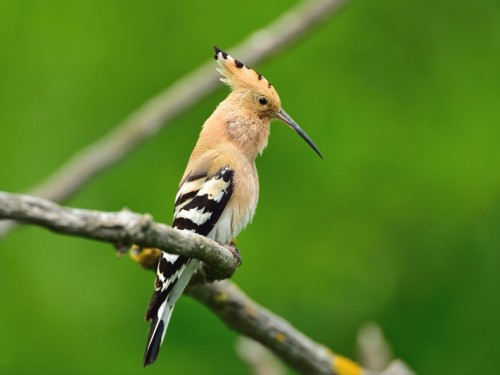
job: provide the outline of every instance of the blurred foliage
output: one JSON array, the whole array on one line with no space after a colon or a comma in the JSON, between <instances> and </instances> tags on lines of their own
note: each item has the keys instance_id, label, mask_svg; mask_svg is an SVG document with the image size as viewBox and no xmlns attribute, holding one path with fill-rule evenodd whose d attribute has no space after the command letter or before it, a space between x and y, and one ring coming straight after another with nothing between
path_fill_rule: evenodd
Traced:
<instances>
[{"instance_id":1,"label":"blurred foliage","mask_svg":"<svg viewBox=\"0 0 500 375\"><path fill-rule=\"evenodd\" d=\"M354 358L356 330L367 320L379 321L398 356L421 374L481 374L493 372L500 328L500 251L500 3L496 0L461 1L382 1L357 0L329 23L258 69L277 86L285 108L316 142L326 157L322 162L296 135L280 123L274 124L269 148L258 161L262 193L254 223L241 234L238 243L245 262L233 279L251 296L323 344ZM76 151L106 133L144 101L212 56L212 43L227 49L257 28L264 26L291 5L285 1L236 2L224 0L186 5L162 1L54 1L0 0L0 190L23 192L61 165ZM53 234L33 227L20 229L0 242L0 280L2 299L0 314L0 374L142 374L141 361L148 327L142 320L153 287L153 276L126 259L116 260L110 245ZM125 206L140 212L151 212L158 221L170 222L176 187L203 121L228 91L222 89L176 120L167 130L81 191L68 205L101 210L118 210ZM158 362L148 373L231 374L247 371L234 352L235 333L225 328L206 308L186 297L179 302Z\"/></svg>"}]
</instances>

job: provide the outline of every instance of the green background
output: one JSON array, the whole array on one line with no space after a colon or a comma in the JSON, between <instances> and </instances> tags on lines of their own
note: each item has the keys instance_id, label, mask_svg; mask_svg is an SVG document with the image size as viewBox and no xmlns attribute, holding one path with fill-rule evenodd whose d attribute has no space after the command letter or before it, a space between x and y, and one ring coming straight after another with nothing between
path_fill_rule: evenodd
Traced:
<instances>
[{"instance_id":1,"label":"green background","mask_svg":"<svg viewBox=\"0 0 500 375\"><path fill-rule=\"evenodd\" d=\"M353 1L340 15L273 59L256 67L278 88L284 108L310 134L326 157L323 162L296 135L280 123L273 124L269 148L257 162L261 181L261 196L254 223L240 235L238 244L245 261L233 279L255 300L282 316L316 340L349 357L356 358L356 330L367 321L379 322L396 353L420 374L485 374L497 370L500 305L500 4L498 0L458 1L377 1ZM212 43L228 49L257 28L264 26L293 4L282 1L223 1L191 3L157 1L42 1L0 0L0 190L21 192L36 184L80 149L103 135L150 97L213 56ZM236 336L203 306L187 297L179 301L157 364L143 371L141 364L148 326L142 319L153 287L153 276L126 258L117 260L110 245L58 235L32 227L18 230L0 242L0 374L233 374L247 371L234 352ZM67 205L100 210L118 210L125 206L140 212L150 212L159 221L170 222L177 185L203 122L229 91L222 87L118 165L90 183Z\"/></svg>"}]
</instances>

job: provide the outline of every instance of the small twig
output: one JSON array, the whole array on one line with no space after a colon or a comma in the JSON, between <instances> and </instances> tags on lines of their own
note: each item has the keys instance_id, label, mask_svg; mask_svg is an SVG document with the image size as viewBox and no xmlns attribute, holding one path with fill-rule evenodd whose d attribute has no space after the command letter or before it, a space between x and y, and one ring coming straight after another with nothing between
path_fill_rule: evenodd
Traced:
<instances>
[{"instance_id":1,"label":"small twig","mask_svg":"<svg viewBox=\"0 0 500 375\"><path fill-rule=\"evenodd\" d=\"M398 359L395 359L390 362L387 368L379 375L416 375L416 373L408 367L408 365L402 361Z\"/></svg>"},{"instance_id":2,"label":"small twig","mask_svg":"<svg viewBox=\"0 0 500 375\"><path fill-rule=\"evenodd\" d=\"M392 357L392 350L383 333L382 328L377 324L372 322L368 322L363 324L358 331L357 342L360 362L367 368L376 371L381 371L387 367Z\"/></svg>"},{"instance_id":3,"label":"small twig","mask_svg":"<svg viewBox=\"0 0 500 375\"><path fill-rule=\"evenodd\" d=\"M286 369L283 365L269 350L259 343L251 339L241 335L237 340L236 345L236 352L243 362L247 364L252 375L284 375L287 373Z\"/></svg>"},{"instance_id":4,"label":"small twig","mask_svg":"<svg viewBox=\"0 0 500 375\"><path fill-rule=\"evenodd\" d=\"M27 194L42 197L61 204L66 201L95 177L121 160L146 141L154 136L174 119L199 101L218 87L218 76L212 62L207 62L145 103L124 121L100 139L77 152L63 165L50 176L36 186L28 190ZM307 33L320 22L337 13L348 0L305 0L285 13L268 26L254 32L245 40L229 50L248 64L255 64L278 52ZM0 226L0 237L5 236L16 224L12 222L2 222Z\"/></svg>"},{"instance_id":5,"label":"small twig","mask_svg":"<svg viewBox=\"0 0 500 375\"><path fill-rule=\"evenodd\" d=\"M415 373L402 361L398 359L392 360L393 355L391 346L385 337L381 328L378 324L371 322L367 322L359 329L357 339L358 345L358 349L360 356L360 361L365 368L378 372L382 375L415 375Z\"/></svg>"}]
</instances>

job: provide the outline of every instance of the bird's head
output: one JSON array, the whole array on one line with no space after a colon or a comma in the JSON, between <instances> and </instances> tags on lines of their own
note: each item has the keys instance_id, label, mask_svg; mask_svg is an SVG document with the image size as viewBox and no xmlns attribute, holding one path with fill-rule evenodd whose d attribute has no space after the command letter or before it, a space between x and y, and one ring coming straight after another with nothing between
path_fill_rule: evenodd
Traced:
<instances>
[{"instance_id":1,"label":"bird's head","mask_svg":"<svg viewBox=\"0 0 500 375\"><path fill-rule=\"evenodd\" d=\"M322 158L322 154L314 143L300 127L282 108L280 99L273 85L263 76L215 46L215 58L219 65L218 71L222 74L221 81L230 86L233 91L232 93L233 101L238 103L238 111L242 111L263 121L267 126L272 119L277 119L281 120L301 136L314 150Z\"/></svg>"}]
</instances>

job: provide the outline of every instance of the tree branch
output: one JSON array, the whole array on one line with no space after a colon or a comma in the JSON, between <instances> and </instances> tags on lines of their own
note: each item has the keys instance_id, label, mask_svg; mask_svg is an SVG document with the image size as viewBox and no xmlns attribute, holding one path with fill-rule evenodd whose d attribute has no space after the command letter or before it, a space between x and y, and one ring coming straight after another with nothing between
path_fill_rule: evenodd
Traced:
<instances>
[{"instance_id":1,"label":"tree branch","mask_svg":"<svg viewBox=\"0 0 500 375\"><path fill-rule=\"evenodd\" d=\"M228 249L207 238L188 232L182 232L161 224L155 223L150 216L136 214L126 210L118 212L103 212L63 207L44 199L30 196L0 192L0 219L13 219L26 223L39 225L59 233L73 235L122 245L134 243L141 246L165 249L169 252L199 259L209 264L210 276L218 279L229 277L237 267L238 261ZM336 375L369 374L356 364L345 358L334 354L327 348L315 342L297 330L286 321L267 310L250 299L234 284L226 280L212 283L194 283L188 288L187 293L207 306L230 327L254 339L270 349L287 364L303 373ZM155 269L152 261L147 268Z\"/></svg>"},{"instance_id":2,"label":"tree branch","mask_svg":"<svg viewBox=\"0 0 500 375\"><path fill-rule=\"evenodd\" d=\"M225 280L207 284L196 284L188 288L186 292L207 306L222 320L231 328L261 343L272 351L287 364L304 374L340 375L369 374L358 365L344 357L335 354L328 348L315 342L292 326L289 322L274 314L250 299L232 282Z\"/></svg>"},{"instance_id":3,"label":"tree branch","mask_svg":"<svg viewBox=\"0 0 500 375\"><path fill-rule=\"evenodd\" d=\"M129 247L133 244L144 247L150 247L163 249L171 253L199 259L209 266L206 272L208 279L222 279L230 277L238 266L238 260L234 258L230 250L207 238L191 232L183 232L162 224L155 223L150 215L140 215L125 209L119 212L104 212L63 207L45 199L31 196L0 192L0 219L12 219L31 224L36 224L59 233L79 236L97 240L110 242L121 247Z\"/></svg>"},{"instance_id":4,"label":"tree branch","mask_svg":"<svg viewBox=\"0 0 500 375\"><path fill-rule=\"evenodd\" d=\"M100 139L77 152L62 166L38 185L28 190L28 194L43 197L56 202L64 202L95 177L124 158L147 140L153 137L163 128L170 124L172 120L184 112L218 87L218 74L215 70L212 62L207 62L160 93L146 102L124 121ZM285 13L268 26L254 32L240 44L229 49L239 58L249 64L255 64L278 52L307 33L322 21L337 13L348 0L305 0ZM12 222L0 223L0 237L5 236L16 224Z\"/></svg>"}]
</instances>

